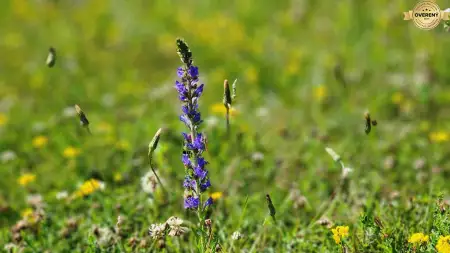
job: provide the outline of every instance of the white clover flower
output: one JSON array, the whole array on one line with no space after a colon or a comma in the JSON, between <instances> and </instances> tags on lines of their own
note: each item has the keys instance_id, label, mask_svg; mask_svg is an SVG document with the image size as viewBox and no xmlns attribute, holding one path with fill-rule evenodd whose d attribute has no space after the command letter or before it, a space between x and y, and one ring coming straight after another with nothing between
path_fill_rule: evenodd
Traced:
<instances>
[{"instance_id":1,"label":"white clover flower","mask_svg":"<svg viewBox=\"0 0 450 253\"><path fill-rule=\"evenodd\" d=\"M26 201L29 205L37 207L42 207L44 205L42 196L39 194L31 194L26 197Z\"/></svg>"},{"instance_id":2,"label":"white clover flower","mask_svg":"<svg viewBox=\"0 0 450 253\"><path fill-rule=\"evenodd\" d=\"M17 157L16 153L14 151L10 150L7 150L3 152L0 155L0 160L4 163L5 163L15 160Z\"/></svg>"},{"instance_id":3,"label":"white clover flower","mask_svg":"<svg viewBox=\"0 0 450 253\"><path fill-rule=\"evenodd\" d=\"M259 162L263 160L264 158L264 154L260 152L254 152L251 157L254 162Z\"/></svg>"},{"instance_id":4,"label":"white clover flower","mask_svg":"<svg viewBox=\"0 0 450 253\"><path fill-rule=\"evenodd\" d=\"M15 244L13 243L9 243L4 245L4 250L8 252L15 252L15 249L16 251L19 247Z\"/></svg>"},{"instance_id":5,"label":"white clover flower","mask_svg":"<svg viewBox=\"0 0 450 253\"><path fill-rule=\"evenodd\" d=\"M60 191L62 192L57 192L56 195L56 199L60 200L65 199L68 197L68 192L66 191Z\"/></svg>"},{"instance_id":6,"label":"white clover flower","mask_svg":"<svg viewBox=\"0 0 450 253\"><path fill-rule=\"evenodd\" d=\"M243 236L239 231L235 231L232 235L232 240L238 240L242 238Z\"/></svg>"},{"instance_id":7,"label":"white clover flower","mask_svg":"<svg viewBox=\"0 0 450 253\"><path fill-rule=\"evenodd\" d=\"M180 226L183 224L183 220L180 218L173 216L166 221L167 226L168 224L170 229L169 234L169 236L179 236L187 232L188 230L188 228Z\"/></svg>"},{"instance_id":8,"label":"white clover flower","mask_svg":"<svg viewBox=\"0 0 450 253\"><path fill-rule=\"evenodd\" d=\"M150 228L149 229L149 235L150 235L152 239L156 240L164 237L164 235L166 228L166 223L161 223L163 224L152 224Z\"/></svg>"},{"instance_id":9,"label":"white clover flower","mask_svg":"<svg viewBox=\"0 0 450 253\"><path fill-rule=\"evenodd\" d=\"M101 246L105 247L106 246L110 246L113 242L114 244L114 234L110 229L106 227L103 227L98 229L99 236L98 240L98 244Z\"/></svg>"}]
</instances>

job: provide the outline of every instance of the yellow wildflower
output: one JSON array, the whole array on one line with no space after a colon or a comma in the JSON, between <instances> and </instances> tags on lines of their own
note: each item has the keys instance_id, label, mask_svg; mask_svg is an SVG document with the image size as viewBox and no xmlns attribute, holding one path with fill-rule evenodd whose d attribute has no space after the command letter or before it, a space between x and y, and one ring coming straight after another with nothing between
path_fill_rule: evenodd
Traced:
<instances>
[{"instance_id":1,"label":"yellow wildflower","mask_svg":"<svg viewBox=\"0 0 450 253\"><path fill-rule=\"evenodd\" d=\"M400 92L396 92L392 95L391 100L393 104L395 104L399 105L402 101L403 103L404 98L403 94Z\"/></svg>"},{"instance_id":2,"label":"yellow wildflower","mask_svg":"<svg viewBox=\"0 0 450 253\"><path fill-rule=\"evenodd\" d=\"M35 181L36 176L34 174L28 173L26 173L22 175L18 178L18 183L23 186L25 186L34 181Z\"/></svg>"},{"instance_id":3,"label":"yellow wildflower","mask_svg":"<svg viewBox=\"0 0 450 253\"><path fill-rule=\"evenodd\" d=\"M211 113L224 115L226 114L226 109L223 103L214 103L210 108L210 110L213 112ZM231 107L229 111L230 116L233 116L238 114L238 110L233 107Z\"/></svg>"},{"instance_id":4,"label":"yellow wildflower","mask_svg":"<svg viewBox=\"0 0 450 253\"><path fill-rule=\"evenodd\" d=\"M448 141L450 136L449 135L447 132L442 131L438 131L436 132L431 132L429 135L430 140L437 143L444 142Z\"/></svg>"},{"instance_id":5,"label":"yellow wildflower","mask_svg":"<svg viewBox=\"0 0 450 253\"><path fill-rule=\"evenodd\" d=\"M129 150L130 146L129 142L126 140L121 140L116 143L116 148L120 150Z\"/></svg>"},{"instance_id":6,"label":"yellow wildflower","mask_svg":"<svg viewBox=\"0 0 450 253\"><path fill-rule=\"evenodd\" d=\"M32 216L33 212L34 211L30 208L27 208L21 212L22 219L23 218L25 219Z\"/></svg>"},{"instance_id":7,"label":"yellow wildflower","mask_svg":"<svg viewBox=\"0 0 450 253\"><path fill-rule=\"evenodd\" d=\"M78 156L81 151L80 150L80 149L70 146L66 148L65 148L63 152L63 156L70 159L70 158L74 158Z\"/></svg>"},{"instance_id":8,"label":"yellow wildflower","mask_svg":"<svg viewBox=\"0 0 450 253\"><path fill-rule=\"evenodd\" d=\"M115 172L113 176L113 178L115 182L119 182L122 181L123 177L121 173L119 172Z\"/></svg>"},{"instance_id":9,"label":"yellow wildflower","mask_svg":"<svg viewBox=\"0 0 450 253\"><path fill-rule=\"evenodd\" d=\"M35 223L36 220L34 216L33 211L31 208L27 208L21 212L21 214L22 218L30 223Z\"/></svg>"},{"instance_id":10,"label":"yellow wildflower","mask_svg":"<svg viewBox=\"0 0 450 253\"><path fill-rule=\"evenodd\" d=\"M91 179L83 183L75 193L75 197L79 197L86 196L91 194L99 189L103 189L104 187L104 183L98 180L94 179Z\"/></svg>"},{"instance_id":11,"label":"yellow wildflower","mask_svg":"<svg viewBox=\"0 0 450 253\"><path fill-rule=\"evenodd\" d=\"M343 239L349 235L349 227L347 226L338 226L333 229L332 228L333 238L335 240L336 244L340 244L342 239Z\"/></svg>"},{"instance_id":12,"label":"yellow wildflower","mask_svg":"<svg viewBox=\"0 0 450 253\"><path fill-rule=\"evenodd\" d=\"M408 241L410 243L415 244L420 243L424 243L428 241L429 240L429 236L422 233L415 233L411 235Z\"/></svg>"},{"instance_id":13,"label":"yellow wildflower","mask_svg":"<svg viewBox=\"0 0 450 253\"><path fill-rule=\"evenodd\" d=\"M440 237L437 243L436 248L437 249L439 253L450 253L450 242L449 244L450 239L450 235L446 236L440 236Z\"/></svg>"},{"instance_id":14,"label":"yellow wildflower","mask_svg":"<svg viewBox=\"0 0 450 253\"><path fill-rule=\"evenodd\" d=\"M7 123L8 119L6 115L1 113L0 114L0 126L5 125Z\"/></svg>"},{"instance_id":15,"label":"yellow wildflower","mask_svg":"<svg viewBox=\"0 0 450 253\"><path fill-rule=\"evenodd\" d=\"M314 88L314 96L317 101L322 101L326 95L327 94L327 90L325 86L324 85L320 85L320 86Z\"/></svg>"},{"instance_id":16,"label":"yellow wildflower","mask_svg":"<svg viewBox=\"0 0 450 253\"><path fill-rule=\"evenodd\" d=\"M216 200L221 198L223 195L223 193L221 192L213 192L210 196L215 202Z\"/></svg>"},{"instance_id":17,"label":"yellow wildflower","mask_svg":"<svg viewBox=\"0 0 450 253\"><path fill-rule=\"evenodd\" d=\"M48 142L48 138L45 136L39 136L35 137L32 141L32 145L36 148L40 148L44 147L47 143Z\"/></svg>"}]
</instances>

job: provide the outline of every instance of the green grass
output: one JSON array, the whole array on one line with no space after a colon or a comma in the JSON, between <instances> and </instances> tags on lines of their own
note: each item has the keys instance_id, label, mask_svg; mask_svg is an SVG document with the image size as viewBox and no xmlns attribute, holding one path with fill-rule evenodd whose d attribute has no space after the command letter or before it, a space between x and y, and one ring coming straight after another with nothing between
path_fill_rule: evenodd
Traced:
<instances>
[{"instance_id":1,"label":"green grass","mask_svg":"<svg viewBox=\"0 0 450 253\"><path fill-rule=\"evenodd\" d=\"M200 104L208 146L207 157L212 186L209 193L222 192L209 215L223 252L339 252L343 248L334 242L331 228L337 225L349 226L349 236L343 241L348 252L436 252L438 237L450 234L449 192L450 78L450 37L443 24L430 31L419 30L411 21L403 21L403 13L413 8L417 1L265 1L248 0L232 1L122 1L117 0L69 1L8 0L0 4L0 189L0 246L12 243L28 252L195 252L197 248L194 229L183 236L154 241L148 235L148 228L173 216L181 217L190 228L196 228L197 216L182 207L184 169L180 159L184 126L178 119L180 107L174 85L180 61L176 53L175 38L182 37L189 43L205 89ZM152 196L143 191L140 180L149 170L147 154L149 142L160 127L164 128L154 159L154 164L169 193L164 193L159 186ZM237 79L237 114L231 117L231 137L227 139L225 117L212 105L222 103L223 81ZM26 208L36 209L25 199L31 194L40 194L45 202L43 219L21 232L11 232ZM72 196L81 183L94 177L105 183L105 188L84 198L56 199L57 192L66 191ZM107 239L96 236L99 227L113 230L119 215L123 218L120 236L114 235L114 242L106 246ZM353 171L341 182L341 167L324 150L331 147ZM92 135L87 134L72 111L78 103L89 118ZM428 242L417 248L407 242L416 231L430 236ZM378 123L366 136L364 114L367 109ZM46 67L45 61L50 46L56 48L57 60L53 68ZM22 187L16 180L25 173L35 174L36 180ZM265 195L269 193L276 210L276 223L270 218ZM33 138L44 135L49 141L43 147L33 147ZM69 147L80 149L79 156L66 158L63 151ZM243 239L231 240L234 231L240 231ZM321 225L316 222L328 218L333 225ZM5 160L8 151L15 152L15 159ZM444 8L444 1L437 1Z\"/></svg>"}]
</instances>

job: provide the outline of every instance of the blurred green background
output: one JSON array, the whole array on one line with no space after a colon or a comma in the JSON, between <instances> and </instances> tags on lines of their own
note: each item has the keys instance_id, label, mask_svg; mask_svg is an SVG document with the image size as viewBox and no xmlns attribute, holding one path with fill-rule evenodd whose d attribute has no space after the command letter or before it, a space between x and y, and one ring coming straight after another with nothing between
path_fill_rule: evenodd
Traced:
<instances>
[{"instance_id":1,"label":"blurred green background","mask_svg":"<svg viewBox=\"0 0 450 253\"><path fill-rule=\"evenodd\" d=\"M450 34L444 30L443 23L431 31L419 30L412 22L403 20L403 13L413 8L417 1L308 1L304 0L272 1L241 0L237 1L160 1L78 0L56 1L34 0L4 0L0 6L0 199L13 213L0 214L0 224L5 225L4 238L8 238L7 231L27 205L23 199L30 193L39 193L49 202L59 190L74 191L78 184L92 177L100 177L106 184L105 201L117 201L114 197L139 192L139 179L148 169L146 157L147 145L158 128L165 126L168 130L158 149L157 167L165 181L173 188L173 212L182 212L181 205L183 170L179 155L181 144L180 133L184 126L178 119L180 105L173 87L180 61L176 53L175 39L182 36L190 45L205 88L200 104L209 146L210 173L214 191L228 193L214 214L226 231L228 222L239 216L246 196L250 196L249 209L260 214L250 218L246 226L257 226L266 213L263 195L270 191L276 203L284 202L291 187L299 189L306 197L312 210L328 199L341 172L324 150L325 145L332 147L353 170L357 195L364 199L377 192L376 200L395 191L406 198L416 194L427 194L437 189L448 194L448 153L450 106ZM224 114L221 105L224 79L237 80L237 101L231 121L233 140L225 138ZM314 218L314 211L294 215L289 205L282 208L281 215L296 225ZM89 118L93 135L89 136L81 129L73 110L73 104L79 104ZM364 132L364 113L367 109L379 123L368 136ZM352 221L359 213L358 205L354 204L355 211L334 212L334 219ZM45 65L49 46L56 48L57 60L53 69ZM25 173L35 174L35 181L24 188L16 180ZM140 225L147 226L162 213L154 210ZM55 204L49 209L76 213L76 208ZM105 213L97 222L114 221L116 217ZM263 153L263 165L253 163ZM44 137L43 145L36 144L38 136ZM69 147L79 151L71 157ZM449 2L439 1L442 10Z\"/></svg>"}]
</instances>

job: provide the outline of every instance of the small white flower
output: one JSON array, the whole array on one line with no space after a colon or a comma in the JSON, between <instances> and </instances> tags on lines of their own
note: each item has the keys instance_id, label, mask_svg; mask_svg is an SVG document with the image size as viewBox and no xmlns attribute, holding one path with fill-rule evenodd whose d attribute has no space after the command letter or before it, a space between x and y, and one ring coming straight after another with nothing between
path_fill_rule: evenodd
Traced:
<instances>
[{"instance_id":1,"label":"small white flower","mask_svg":"<svg viewBox=\"0 0 450 253\"><path fill-rule=\"evenodd\" d=\"M149 229L149 235L150 235L152 239L156 240L162 238L166 229L166 223L161 223L163 224L152 224L150 228Z\"/></svg>"},{"instance_id":2,"label":"small white flower","mask_svg":"<svg viewBox=\"0 0 450 253\"><path fill-rule=\"evenodd\" d=\"M17 251L18 247L16 244L12 243L9 243L4 245L4 250L8 252L15 252L16 249Z\"/></svg>"},{"instance_id":3,"label":"small white flower","mask_svg":"<svg viewBox=\"0 0 450 253\"><path fill-rule=\"evenodd\" d=\"M60 200L65 199L68 197L68 192L66 191L60 191L62 192L57 192L56 195L56 199Z\"/></svg>"},{"instance_id":4,"label":"small white flower","mask_svg":"<svg viewBox=\"0 0 450 253\"><path fill-rule=\"evenodd\" d=\"M183 220L180 218L173 216L166 221L167 226L168 224L170 229L169 234L169 236L179 236L187 232L188 230L188 228L180 226L183 224Z\"/></svg>"},{"instance_id":5,"label":"small white flower","mask_svg":"<svg viewBox=\"0 0 450 253\"><path fill-rule=\"evenodd\" d=\"M103 227L98 229L99 234L98 243L101 246L106 247L104 246L109 246L114 243L114 234L110 229L106 227Z\"/></svg>"},{"instance_id":6,"label":"small white flower","mask_svg":"<svg viewBox=\"0 0 450 253\"><path fill-rule=\"evenodd\" d=\"M342 178L347 178L349 174L352 170L351 168L347 168L347 167L343 169L342 172Z\"/></svg>"},{"instance_id":7,"label":"small white flower","mask_svg":"<svg viewBox=\"0 0 450 253\"><path fill-rule=\"evenodd\" d=\"M42 196L39 194L31 194L33 195L29 195L26 197L26 201L29 205L37 207L42 207L44 205Z\"/></svg>"},{"instance_id":8,"label":"small white flower","mask_svg":"<svg viewBox=\"0 0 450 253\"><path fill-rule=\"evenodd\" d=\"M141 179L141 186L144 192L149 193L154 193L155 189L156 191L157 183L157 179L153 172L152 171L148 171Z\"/></svg>"},{"instance_id":9,"label":"small white flower","mask_svg":"<svg viewBox=\"0 0 450 253\"><path fill-rule=\"evenodd\" d=\"M264 158L264 154L260 152L254 152L252 155L252 160L255 162L259 162L263 160Z\"/></svg>"},{"instance_id":10,"label":"small white flower","mask_svg":"<svg viewBox=\"0 0 450 253\"><path fill-rule=\"evenodd\" d=\"M174 216L170 217L166 222L169 226L180 226L183 222L183 220L181 218Z\"/></svg>"},{"instance_id":11,"label":"small white flower","mask_svg":"<svg viewBox=\"0 0 450 253\"><path fill-rule=\"evenodd\" d=\"M232 240L238 240L242 238L243 236L239 231L235 231L232 235Z\"/></svg>"},{"instance_id":12,"label":"small white flower","mask_svg":"<svg viewBox=\"0 0 450 253\"><path fill-rule=\"evenodd\" d=\"M341 161L340 160L341 158L340 157L334 150L328 147L325 148L325 149L327 152L332 158L335 162Z\"/></svg>"},{"instance_id":13,"label":"small white flower","mask_svg":"<svg viewBox=\"0 0 450 253\"><path fill-rule=\"evenodd\" d=\"M106 185L103 181L99 181L99 189L102 191L105 189Z\"/></svg>"},{"instance_id":14,"label":"small white flower","mask_svg":"<svg viewBox=\"0 0 450 253\"><path fill-rule=\"evenodd\" d=\"M6 163L14 160L18 157L17 156L15 152L10 150L7 150L3 152L0 155L0 160L4 163Z\"/></svg>"},{"instance_id":15,"label":"small white flower","mask_svg":"<svg viewBox=\"0 0 450 253\"><path fill-rule=\"evenodd\" d=\"M443 11L445 12L450 12L450 8L448 8Z\"/></svg>"}]
</instances>

